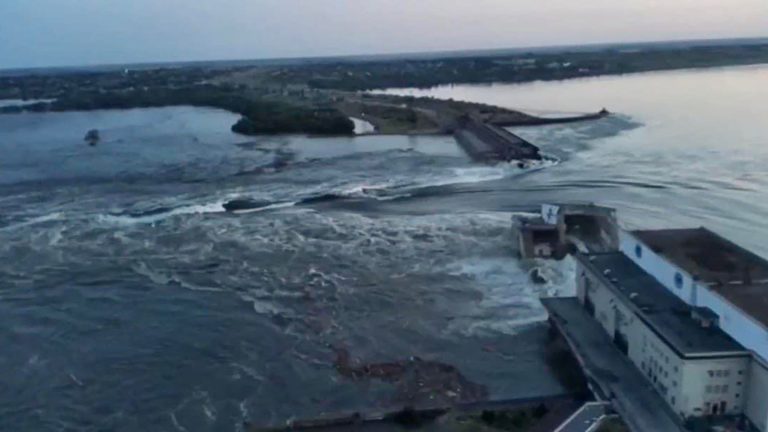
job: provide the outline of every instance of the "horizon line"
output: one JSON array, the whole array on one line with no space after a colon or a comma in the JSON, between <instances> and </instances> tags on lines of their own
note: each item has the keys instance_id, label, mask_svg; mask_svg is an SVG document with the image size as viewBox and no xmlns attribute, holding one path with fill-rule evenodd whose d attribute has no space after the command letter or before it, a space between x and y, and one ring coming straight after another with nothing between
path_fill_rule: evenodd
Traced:
<instances>
[{"instance_id":1,"label":"horizon line","mask_svg":"<svg viewBox=\"0 0 768 432\"><path fill-rule=\"evenodd\" d=\"M189 60L159 60L137 61L122 63L96 63L73 65L62 65L19 67L0 67L0 74L6 74L14 72L30 72L37 71L105 69L110 69L131 66L137 66L146 67L167 65L171 67L182 67L208 63L272 63L276 64L306 61L312 62L353 60L364 61L372 61L381 60L391 57L401 57L405 59L411 57L468 56L474 54L489 54L530 50L534 51L563 50L578 48L606 48L616 46L659 45L666 44L697 44L704 47L708 43L715 43L719 42L726 46L730 42L736 45L740 42L768 43L768 36L745 36L741 37L678 39L631 41L591 42L580 44L546 45L538 45L492 48L472 48L452 50L404 51L366 53L338 54L299 56L227 59Z\"/></svg>"}]
</instances>

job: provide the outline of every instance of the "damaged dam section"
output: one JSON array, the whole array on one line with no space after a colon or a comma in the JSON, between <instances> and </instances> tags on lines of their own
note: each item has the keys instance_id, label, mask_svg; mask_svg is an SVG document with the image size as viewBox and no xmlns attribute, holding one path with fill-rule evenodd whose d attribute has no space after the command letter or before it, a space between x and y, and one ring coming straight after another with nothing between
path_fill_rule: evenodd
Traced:
<instances>
[{"instance_id":1,"label":"damaged dam section","mask_svg":"<svg viewBox=\"0 0 768 432\"><path fill-rule=\"evenodd\" d=\"M458 144L474 162L488 164L517 161L522 168L528 162L545 160L546 156L542 155L540 149L534 144L504 128L514 126L532 126L598 120L611 114L604 109L597 113L580 116L544 119L546 118L531 118L522 123L501 121L492 116L486 117L472 113L462 115L456 119L452 129L453 136Z\"/></svg>"},{"instance_id":2,"label":"damaged dam section","mask_svg":"<svg viewBox=\"0 0 768 432\"><path fill-rule=\"evenodd\" d=\"M535 161L543 160L539 148L520 137L500 127L485 123L469 118L464 118L459 122L459 126L454 133L455 140L474 161L483 163L508 162L515 160L524 161L528 160Z\"/></svg>"}]
</instances>

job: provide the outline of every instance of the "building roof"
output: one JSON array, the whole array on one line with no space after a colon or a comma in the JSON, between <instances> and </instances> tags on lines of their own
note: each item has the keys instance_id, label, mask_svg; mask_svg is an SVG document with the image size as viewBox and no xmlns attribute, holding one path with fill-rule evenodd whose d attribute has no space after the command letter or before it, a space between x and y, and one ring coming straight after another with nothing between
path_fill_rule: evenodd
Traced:
<instances>
[{"instance_id":1,"label":"building roof","mask_svg":"<svg viewBox=\"0 0 768 432\"><path fill-rule=\"evenodd\" d=\"M759 322L768 328L768 261L705 228L675 229L640 231L632 231L634 236L654 251L693 276L697 280L708 286L714 291Z\"/></svg>"},{"instance_id":2,"label":"building roof","mask_svg":"<svg viewBox=\"0 0 768 432\"><path fill-rule=\"evenodd\" d=\"M606 283L613 287L626 304L632 305L638 317L643 321L663 340L674 350L682 356L747 354L745 348L720 329L716 327L704 328L692 318L692 308L672 293L622 253L618 252L579 255L579 260L596 274Z\"/></svg>"}]
</instances>

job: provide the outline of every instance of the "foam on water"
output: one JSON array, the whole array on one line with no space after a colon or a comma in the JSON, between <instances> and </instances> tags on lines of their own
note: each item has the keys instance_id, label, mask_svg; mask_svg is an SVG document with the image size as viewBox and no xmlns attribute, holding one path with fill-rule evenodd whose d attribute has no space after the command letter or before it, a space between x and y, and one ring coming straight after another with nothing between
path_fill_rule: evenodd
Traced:
<instances>
[{"instance_id":1,"label":"foam on water","mask_svg":"<svg viewBox=\"0 0 768 432\"><path fill-rule=\"evenodd\" d=\"M354 124L354 133L357 135L374 133L376 129L374 125L369 122L365 120L353 117L350 117L350 119Z\"/></svg>"},{"instance_id":2,"label":"foam on water","mask_svg":"<svg viewBox=\"0 0 768 432\"><path fill-rule=\"evenodd\" d=\"M51 221L61 220L64 216L64 213L60 212L53 212L45 215L34 217L19 223L13 224L0 228L0 231L10 231L26 227Z\"/></svg>"},{"instance_id":3,"label":"foam on water","mask_svg":"<svg viewBox=\"0 0 768 432\"><path fill-rule=\"evenodd\" d=\"M276 203L267 205L260 207L249 209L235 210L231 213L238 214L243 214L263 212L272 210L276 210L288 208L295 206L299 202L283 202L281 203Z\"/></svg>"},{"instance_id":4,"label":"foam on water","mask_svg":"<svg viewBox=\"0 0 768 432\"><path fill-rule=\"evenodd\" d=\"M165 273L154 269L144 262L140 262L133 266L133 271L138 274L146 277L156 285L167 285L176 284L184 288L192 291L213 292L222 292L226 289L219 287L212 287L202 286L188 281L184 278L169 272Z\"/></svg>"},{"instance_id":5,"label":"foam on water","mask_svg":"<svg viewBox=\"0 0 768 432\"><path fill-rule=\"evenodd\" d=\"M187 215L195 215L215 213L225 213L224 205L227 201L217 201L212 203L194 204L172 208L166 211L152 214L135 216L123 214L118 215L114 214L98 215L97 220L104 223L128 225L135 224L152 224L174 216Z\"/></svg>"},{"instance_id":6,"label":"foam on water","mask_svg":"<svg viewBox=\"0 0 768 432\"><path fill-rule=\"evenodd\" d=\"M452 263L444 269L450 274L470 280L473 286L480 290L483 298L477 303L460 311L458 319L452 322L450 329L469 335L478 335L488 331L514 334L526 326L546 320L547 315L539 300L543 296L563 296L570 295L575 266L575 262L570 258L560 262L539 260L520 262L512 260L510 256L483 258L471 258ZM536 268L547 281L539 286L531 281L530 273Z\"/></svg>"},{"instance_id":7,"label":"foam on water","mask_svg":"<svg viewBox=\"0 0 768 432\"><path fill-rule=\"evenodd\" d=\"M535 303L539 291L515 265L507 248L510 213L466 209L454 212L428 211L417 215L376 211L374 201L388 201L423 195L451 194L450 185L494 181L530 172L513 163L478 167L462 157L384 150L296 163L274 171L261 170L245 175L221 175L220 163L226 173L243 171L235 159L195 160L204 170L185 164L162 169L194 172L193 180L215 175L203 182L176 182L185 175L167 175L159 185L119 177L107 184L77 183L45 198L27 194L7 199L7 208L37 209L37 214L10 215L10 231L2 231L1 255L7 258L0 274L24 302L32 287L58 288L34 290L38 310L27 316L27 309L3 308L3 315L35 328L36 313L51 314L48 305L66 305L66 313L33 348L52 363L47 368L65 371L62 381L82 393L82 406L97 406L104 399L117 411L145 401L133 397L146 393L150 404L136 424L189 432L236 429L241 419L260 421L305 412L309 403L296 394L339 394L328 409L346 410L365 392L329 373L329 343L343 343L372 360L424 355L442 356L447 363L465 358L458 340L512 335L541 317ZM66 396L51 390L52 418L100 417L62 402ZM226 214L224 204L235 200L254 201L254 208ZM73 361L59 341L83 350L83 360ZM61 384L53 373L41 393ZM375 209L361 212L346 210L347 203ZM105 416L93 420L108 429L111 419ZM10 389L26 387L24 380L15 380ZM36 200L53 200L38 207Z\"/></svg>"}]
</instances>

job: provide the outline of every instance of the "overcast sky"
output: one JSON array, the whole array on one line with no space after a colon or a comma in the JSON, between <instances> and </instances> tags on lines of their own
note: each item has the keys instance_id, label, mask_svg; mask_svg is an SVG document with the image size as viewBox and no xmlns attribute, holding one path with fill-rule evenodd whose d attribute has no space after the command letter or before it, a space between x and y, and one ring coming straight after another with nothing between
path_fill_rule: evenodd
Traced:
<instances>
[{"instance_id":1,"label":"overcast sky","mask_svg":"<svg viewBox=\"0 0 768 432\"><path fill-rule=\"evenodd\" d=\"M575 44L601 42L768 36L768 0L0 0L0 68L190 60L238 59L380 53Z\"/></svg>"}]
</instances>

